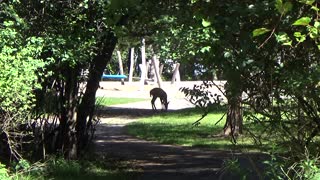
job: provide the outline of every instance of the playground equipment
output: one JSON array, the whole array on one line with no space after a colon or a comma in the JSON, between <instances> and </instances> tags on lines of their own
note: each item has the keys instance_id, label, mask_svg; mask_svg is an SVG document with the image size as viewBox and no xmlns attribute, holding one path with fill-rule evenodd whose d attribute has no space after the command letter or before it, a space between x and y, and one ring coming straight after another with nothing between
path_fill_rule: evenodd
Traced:
<instances>
[{"instance_id":1,"label":"playground equipment","mask_svg":"<svg viewBox=\"0 0 320 180\"><path fill-rule=\"evenodd\" d=\"M103 74L102 77L102 79L116 79L117 80L121 79L125 79L128 77L125 75L120 75L122 74L118 75L113 75Z\"/></svg>"},{"instance_id":2,"label":"playground equipment","mask_svg":"<svg viewBox=\"0 0 320 180\"><path fill-rule=\"evenodd\" d=\"M146 63L146 58L145 49L146 51L145 43L145 39L143 38L141 42L142 45L140 51L141 49L141 64L139 64L139 67L141 72L140 77L140 90L143 90L145 84L148 84L148 82L152 81L155 83L157 83L159 88L161 88L162 81L161 77L163 66L163 64L160 64L159 60L156 55L152 55L154 56L147 62ZM103 74L101 78L102 78L102 80L106 79L121 80L121 84L124 85L124 79L128 79L126 75L124 75L122 60L120 51L117 51L118 60L119 64L119 73L121 73L116 75L114 74ZM134 48L130 48L130 62L129 75L128 82L131 83L133 78L133 74L135 61L134 54ZM180 76L179 69L180 65L181 64L177 63L173 65L172 64L173 71L173 75L171 80L171 84L174 84L176 82L180 82Z\"/></svg>"},{"instance_id":3,"label":"playground equipment","mask_svg":"<svg viewBox=\"0 0 320 180\"><path fill-rule=\"evenodd\" d=\"M124 79L128 78L126 77L128 76L124 75L123 68L122 60L120 51L117 51L119 66L120 74L118 75L107 74L103 74L101 78L103 79L101 80L106 79L108 79L121 80L121 84L124 85Z\"/></svg>"}]
</instances>

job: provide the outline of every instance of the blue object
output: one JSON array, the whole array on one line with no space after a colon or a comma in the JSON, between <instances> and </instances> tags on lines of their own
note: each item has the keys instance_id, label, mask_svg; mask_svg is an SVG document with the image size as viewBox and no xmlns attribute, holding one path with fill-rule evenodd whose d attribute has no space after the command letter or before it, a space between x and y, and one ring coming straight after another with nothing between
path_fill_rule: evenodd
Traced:
<instances>
[{"instance_id":1,"label":"blue object","mask_svg":"<svg viewBox=\"0 0 320 180\"><path fill-rule=\"evenodd\" d=\"M103 80L104 78L107 79L124 79L128 77L125 75L109 75L103 74L102 76Z\"/></svg>"}]
</instances>

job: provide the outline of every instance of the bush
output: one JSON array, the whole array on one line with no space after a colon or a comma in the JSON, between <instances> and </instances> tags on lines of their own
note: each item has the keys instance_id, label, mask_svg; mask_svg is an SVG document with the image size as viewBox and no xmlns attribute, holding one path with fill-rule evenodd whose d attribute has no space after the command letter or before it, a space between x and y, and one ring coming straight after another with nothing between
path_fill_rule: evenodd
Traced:
<instances>
[{"instance_id":1,"label":"bush","mask_svg":"<svg viewBox=\"0 0 320 180\"><path fill-rule=\"evenodd\" d=\"M9 175L5 165L3 165L0 161L0 179L3 180L9 179Z\"/></svg>"},{"instance_id":2,"label":"bush","mask_svg":"<svg viewBox=\"0 0 320 180\"><path fill-rule=\"evenodd\" d=\"M11 7L4 5L0 7L4 10L4 14L15 17L11 20L5 20L0 29L0 39L5 40L0 42L0 148L0 154L4 154L3 157L13 157L18 161L21 157L20 152L18 152L19 143L25 135L23 131L30 118L30 112L34 105L35 100L34 93L35 89L40 88L40 84L39 80L42 74L45 63L39 58L43 45L43 39L38 37L25 37L21 31L25 26L23 19L19 18Z\"/></svg>"}]
</instances>

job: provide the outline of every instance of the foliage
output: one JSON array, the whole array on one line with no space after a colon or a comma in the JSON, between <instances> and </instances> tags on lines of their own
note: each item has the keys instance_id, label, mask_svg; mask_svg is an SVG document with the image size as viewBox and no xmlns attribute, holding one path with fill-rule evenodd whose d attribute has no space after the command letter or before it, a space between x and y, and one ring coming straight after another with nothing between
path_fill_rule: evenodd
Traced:
<instances>
[{"instance_id":1,"label":"foliage","mask_svg":"<svg viewBox=\"0 0 320 180\"><path fill-rule=\"evenodd\" d=\"M100 155L96 155L98 156L94 158L90 157L79 160L73 160L69 161L62 158L53 158L48 160L46 164L46 170L42 176L45 176L46 178L63 179L102 179L125 179L131 178L135 175L128 172L132 170L130 170L127 164L121 164L121 163Z\"/></svg>"},{"instance_id":2,"label":"foliage","mask_svg":"<svg viewBox=\"0 0 320 180\"><path fill-rule=\"evenodd\" d=\"M27 36L20 31L28 26L26 24L15 12L11 6L6 6L2 4L1 7L5 9L5 10L2 16L10 15L14 17L6 19L0 29L0 38L3 40L0 44L0 95L0 120L1 124L0 129L0 135L7 137L0 142L2 147L6 147L3 153L9 153L5 155L16 159L20 159L20 152L18 152L18 147L22 145L20 139L26 135L26 133L18 129L23 124L28 124L30 121L30 112L35 104L35 98L34 91L40 88L41 77L44 77L44 69L46 64L40 58L41 53L43 46L43 37Z\"/></svg>"},{"instance_id":3,"label":"foliage","mask_svg":"<svg viewBox=\"0 0 320 180\"><path fill-rule=\"evenodd\" d=\"M122 44L117 47L123 49L130 45L137 45L141 37L146 37L147 42L152 45L153 52L170 61L180 61L185 74L191 78L195 78L199 75L207 79L212 79L212 74L219 71L227 81L225 95L229 103L227 119L238 119L242 124L242 109L250 124L259 125L262 134L269 133L270 137L279 136L275 142L278 149L289 146L288 150L293 160L298 159L305 164L304 159L314 170L317 165L311 161L319 150L319 81L319 41L318 2L313 0L288 1L278 0L273 2L248 0L240 3L234 0L214 1L193 0L189 1L174 0L170 1L90 1L11 1L1 3L0 28L0 96L1 146L19 159L17 140L23 141L22 137L13 136L22 123L26 123L31 117L30 112L37 112L31 116L47 129L33 135L37 138L35 147L39 150L42 146L41 142L51 142L56 144L45 145L43 149L51 147L51 152L72 152L71 148L81 143L72 140L78 139L75 134L85 132L90 123L88 115L94 112L94 97L103 68L110 59L104 56L111 55L117 41L121 37ZM217 103L204 88L198 87L193 95L191 89L183 89L186 94L196 97L194 102L200 106ZM81 124L74 117L84 112L82 128L74 129L75 125ZM313 158L307 159L302 156L306 147ZM82 85L87 82L88 93L83 93ZM261 137L256 131L252 131L252 135L256 140ZM81 111L79 103L87 105ZM82 73L89 68L89 76ZM295 171L309 175L309 171ZM106 62L100 67L98 62ZM52 135L59 133L58 138ZM89 95L85 99L82 95ZM210 108L204 112L211 112ZM45 141L39 137L46 137ZM58 139L55 143L51 139ZM90 85L88 79L92 80Z\"/></svg>"},{"instance_id":4,"label":"foliage","mask_svg":"<svg viewBox=\"0 0 320 180\"><path fill-rule=\"evenodd\" d=\"M30 163L25 160L21 160L12 167L13 168L6 169L6 166L2 164L0 166L0 180L18 180L20 179L29 180L38 179L36 180L53 179L126 179L134 177L135 175L134 173L130 173L132 170L130 166L117 160L107 157L96 155L98 157L87 157L80 160L73 160L69 161L62 158L58 158L51 157L44 162Z\"/></svg>"},{"instance_id":5,"label":"foliage","mask_svg":"<svg viewBox=\"0 0 320 180\"><path fill-rule=\"evenodd\" d=\"M306 151L301 158L301 160L293 163L289 161L286 161L286 157L280 157L274 154L271 154L271 159L263 162L267 165L265 175L270 178L273 179L307 179L314 180L319 178L319 172L320 174L319 165L319 157L314 157L309 154L307 148Z\"/></svg>"},{"instance_id":6,"label":"foliage","mask_svg":"<svg viewBox=\"0 0 320 180\"><path fill-rule=\"evenodd\" d=\"M45 152L50 152L63 151L70 157L70 152L76 152L83 147L72 150L70 149L81 143L70 140L81 133L89 136L90 122L87 122L87 117L84 118L84 130L74 130L75 124L81 124L75 121L75 114L79 105L83 100L85 82L97 74L97 67L95 57L102 58L102 61L108 62L109 59L101 57L101 54L111 54L113 50L110 46L109 41L114 34L118 21L122 21L122 12L126 9L120 4L116 5L115 1L110 2L102 1L68 1L63 2L51 1L11 1L3 4L11 8L7 16L19 17L24 26L23 28L19 28L19 32L27 39L29 37L41 37L41 47L38 58L45 62L50 62L44 71L49 76L41 77L41 90L33 91L26 90L36 98L36 105L32 110L32 117L37 122L42 125L44 129L39 130L37 126L32 127L33 129L35 154L45 157ZM79 118L81 113L95 112L87 108L78 112ZM30 58L29 60L36 64L37 61ZM89 68L89 74L84 74ZM101 79L93 78L97 82ZM26 44L20 44L22 48ZM43 142L49 143L43 146ZM42 71L36 72L41 75ZM81 140L85 144L86 140ZM25 77L34 77L25 75ZM77 131L77 134L71 132Z\"/></svg>"},{"instance_id":7,"label":"foliage","mask_svg":"<svg viewBox=\"0 0 320 180\"><path fill-rule=\"evenodd\" d=\"M191 10L192 17L188 13L183 17L176 17L172 18L175 25L174 33L181 32L180 28L187 29L197 29L202 25L204 29L209 29L209 33L202 33L210 36L199 44L200 49L209 46L202 57L198 51L192 58L197 57L203 58L201 64L211 68L217 68L223 72L223 76L227 81L225 94L229 104L244 104L237 108L244 111L244 114L254 123L261 126L262 133L268 132L273 137L277 136L282 138L276 141L278 150L290 144L289 149L292 160L300 158L306 145L312 155L318 152L319 142L319 91L319 63L318 59L319 55L318 49L318 1L286 1L278 0L273 3L266 1L249 1L238 3L230 0L219 3L218 1L193 1L183 10ZM185 44L187 48L180 48L184 51L190 47L194 48L192 42L201 38L192 38L188 39L180 38L168 46L175 47L176 43ZM200 95L204 105L210 103L209 96L204 90L194 91ZM252 134L254 138L259 139L260 134L256 132ZM187 31L183 31L183 37L189 37ZM184 22L183 19L189 19L190 24ZM281 48L280 43L285 46ZM175 1L178 5L182 5Z\"/></svg>"},{"instance_id":8,"label":"foliage","mask_svg":"<svg viewBox=\"0 0 320 180\"><path fill-rule=\"evenodd\" d=\"M265 109L253 108L263 115L261 119L255 118L257 122L268 128L273 132L277 132L278 136L283 137L283 139L277 142L278 148L290 145L289 148L291 159L285 163L282 164L283 172L288 178L312 178L311 174L317 171L318 165L313 165L318 161L317 158L319 143L319 125L320 121L319 114L319 98L318 85L320 81L319 76L319 62L317 57L319 56L318 13L318 2L314 1L289 1L285 2L278 0L275 5L278 15L278 24L271 21L265 21L268 26L273 26L267 39L263 34L257 34L257 42L264 40L258 47L265 50L267 45L274 44L272 37L274 35L276 42L282 45L274 56L277 60L272 69L272 83L270 87L273 92L261 99L265 100ZM310 155L304 155L306 149ZM313 169L310 174L307 169ZM252 32L257 32L257 29Z\"/></svg>"},{"instance_id":9,"label":"foliage","mask_svg":"<svg viewBox=\"0 0 320 180\"><path fill-rule=\"evenodd\" d=\"M239 160L233 157L233 158L228 159L224 160L223 165L221 170L222 174L220 177L221 177L225 176L223 175L228 173L231 174L232 174L233 178L237 177L237 179L243 180L247 179L248 173L249 175L248 169L246 169L242 168L239 162Z\"/></svg>"},{"instance_id":10,"label":"foliage","mask_svg":"<svg viewBox=\"0 0 320 180\"><path fill-rule=\"evenodd\" d=\"M279 23L275 25L270 35L266 40L260 47L274 34L277 40L280 44L295 47L307 40L306 38L309 37L311 41L313 41L320 50L319 41L319 31L320 23L318 20L319 12L318 3L314 0L302 0L291 2L290 1L284 2L281 0L277 0L275 5L277 12L281 15L279 18ZM271 29L265 28L258 28L253 31L253 36L259 36L271 31ZM288 25L288 19L290 19L289 25L293 30L283 29L280 23ZM304 11L302 15L296 12L300 10ZM293 10L293 6L299 7Z\"/></svg>"},{"instance_id":11,"label":"foliage","mask_svg":"<svg viewBox=\"0 0 320 180\"><path fill-rule=\"evenodd\" d=\"M6 180L10 178L9 177L8 170L7 170L5 165L1 163L0 164L0 179Z\"/></svg>"},{"instance_id":12,"label":"foliage","mask_svg":"<svg viewBox=\"0 0 320 180\"><path fill-rule=\"evenodd\" d=\"M41 68L44 68L44 63L38 58L42 49L43 38L31 37L26 38L15 29L16 22L12 21L5 21L4 24L5 27L1 28L0 37L1 39L5 39L7 40L1 43L0 64L1 69L0 84L1 89L0 94L1 103L0 105L3 111L10 113L11 112L15 113L14 117L15 116L24 113L32 108L32 104L34 103L34 96L31 92L40 87L38 80L39 76L42 76Z\"/></svg>"},{"instance_id":13,"label":"foliage","mask_svg":"<svg viewBox=\"0 0 320 180\"><path fill-rule=\"evenodd\" d=\"M319 179L320 174L319 161L319 157L315 157L309 154L308 149L306 149L306 151L304 155L301 159L300 161L294 163L290 166L285 174L287 178L290 178L290 174L293 174L293 179L307 179L314 180Z\"/></svg>"}]
</instances>

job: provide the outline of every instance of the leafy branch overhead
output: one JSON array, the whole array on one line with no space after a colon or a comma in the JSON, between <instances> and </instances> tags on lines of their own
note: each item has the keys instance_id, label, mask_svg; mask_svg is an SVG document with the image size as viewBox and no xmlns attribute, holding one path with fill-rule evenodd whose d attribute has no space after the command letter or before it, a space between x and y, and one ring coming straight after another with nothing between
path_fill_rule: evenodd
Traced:
<instances>
[{"instance_id":1,"label":"leafy branch overhead","mask_svg":"<svg viewBox=\"0 0 320 180\"><path fill-rule=\"evenodd\" d=\"M280 15L280 22L277 24L275 24L273 30L264 27L255 29L252 32L252 36L255 37L261 36L271 31L270 35L260 47L264 45L268 41L273 34L277 40L280 44L289 46L296 47L301 43L305 41L307 37L310 37L318 48L320 50L319 40L320 30L320 23L318 19L319 15L319 9L315 0L301 0L297 3L293 3L290 1L284 2L281 0L277 0L275 3L275 7L277 11ZM304 13L309 16L298 17L300 13L297 12L303 9L307 9L308 13ZM291 24L287 24L288 19L292 20ZM293 11L293 6L297 7ZM304 28L298 28L302 26ZM291 43L295 42L294 45Z\"/></svg>"}]
</instances>

